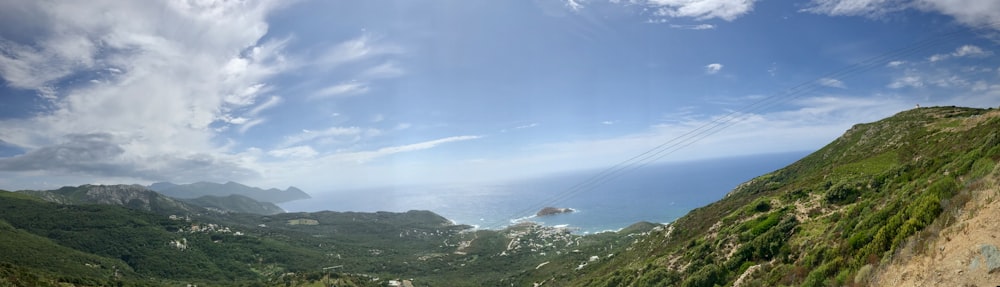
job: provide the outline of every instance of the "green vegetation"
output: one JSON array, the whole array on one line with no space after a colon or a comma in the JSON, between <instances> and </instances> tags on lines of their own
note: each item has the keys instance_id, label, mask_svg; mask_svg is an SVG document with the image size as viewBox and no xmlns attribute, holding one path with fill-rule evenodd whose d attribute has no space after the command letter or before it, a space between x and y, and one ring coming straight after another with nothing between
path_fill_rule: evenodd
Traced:
<instances>
[{"instance_id":1,"label":"green vegetation","mask_svg":"<svg viewBox=\"0 0 1000 287\"><path fill-rule=\"evenodd\" d=\"M620 254L572 280L551 284L558 286L661 286L665 285L696 286L731 285L748 270L755 268L741 282L742 286L839 286L864 283L876 265L883 264L923 230L960 206L969 186L986 176L998 176L996 164L1000 157L1000 112L989 109L941 107L909 110L874 123L856 125L841 137L820 150L783 169L759 177L739 186L724 199L693 211L667 228L640 239Z\"/></svg>"}]
</instances>

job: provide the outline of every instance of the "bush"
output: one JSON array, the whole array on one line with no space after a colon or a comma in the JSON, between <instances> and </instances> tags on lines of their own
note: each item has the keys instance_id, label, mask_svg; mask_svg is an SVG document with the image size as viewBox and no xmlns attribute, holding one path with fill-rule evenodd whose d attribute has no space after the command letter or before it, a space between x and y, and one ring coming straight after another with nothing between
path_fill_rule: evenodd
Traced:
<instances>
[{"instance_id":1,"label":"bush","mask_svg":"<svg viewBox=\"0 0 1000 287\"><path fill-rule=\"evenodd\" d=\"M853 186L849 186L848 184L839 184L831 187L826 193L825 198L828 203L835 204L845 204L850 203L856 200L861 193L859 189Z\"/></svg>"},{"instance_id":2,"label":"bush","mask_svg":"<svg viewBox=\"0 0 1000 287\"><path fill-rule=\"evenodd\" d=\"M766 212L770 210L771 208L770 201L765 198L759 198L754 204L754 210L758 212Z\"/></svg>"},{"instance_id":3,"label":"bush","mask_svg":"<svg viewBox=\"0 0 1000 287\"><path fill-rule=\"evenodd\" d=\"M684 286L712 286L725 284L725 270L714 264L709 264L691 274L681 285Z\"/></svg>"},{"instance_id":4,"label":"bush","mask_svg":"<svg viewBox=\"0 0 1000 287\"><path fill-rule=\"evenodd\" d=\"M936 181L928 188L928 192L941 198L948 198L952 196L959 189L959 185L955 178L950 176L945 177Z\"/></svg>"}]
</instances>

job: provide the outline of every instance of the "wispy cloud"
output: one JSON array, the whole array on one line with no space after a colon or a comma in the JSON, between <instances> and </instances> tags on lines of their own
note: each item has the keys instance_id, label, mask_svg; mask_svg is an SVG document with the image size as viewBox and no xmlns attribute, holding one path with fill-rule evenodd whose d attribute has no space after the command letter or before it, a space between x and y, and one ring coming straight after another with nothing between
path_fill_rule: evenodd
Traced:
<instances>
[{"instance_id":1,"label":"wispy cloud","mask_svg":"<svg viewBox=\"0 0 1000 287\"><path fill-rule=\"evenodd\" d=\"M343 152L331 154L320 158L321 161L333 163L351 163L364 164L372 161L378 158L389 156L394 154L419 151L424 150L431 149L444 144L478 139L482 136L464 135L466 136L455 136L421 142L410 144L385 147L374 150L350 152Z\"/></svg>"},{"instance_id":2,"label":"wispy cloud","mask_svg":"<svg viewBox=\"0 0 1000 287\"><path fill-rule=\"evenodd\" d=\"M398 66L395 62L388 61L381 64L367 69L361 75L362 78L391 78L400 76L404 74L404 70Z\"/></svg>"},{"instance_id":3,"label":"wispy cloud","mask_svg":"<svg viewBox=\"0 0 1000 287\"><path fill-rule=\"evenodd\" d=\"M265 122L267 120L259 118L247 121L239 126L239 132L242 134L246 133L251 128L261 124Z\"/></svg>"},{"instance_id":4,"label":"wispy cloud","mask_svg":"<svg viewBox=\"0 0 1000 287\"><path fill-rule=\"evenodd\" d=\"M723 65L719 63L713 63L705 66L704 69L707 74L715 74L721 71L724 66L725 65Z\"/></svg>"},{"instance_id":5,"label":"wispy cloud","mask_svg":"<svg viewBox=\"0 0 1000 287\"><path fill-rule=\"evenodd\" d=\"M976 26L1000 22L1000 1L988 0L920 0L916 1L902 0L812 0L807 7L800 11L804 12L836 16L862 16L872 18L881 18L885 15L910 9L939 13L953 17L958 21L969 26ZM992 25L992 29L1000 30L1000 26Z\"/></svg>"},{"instance_id":6,"label":"wispy cloud","mask_svg":"<svg viewBox=\"0 0 1000 287\"><path fill-rule=\"evenodd\" d=\"M335 126L322 130L315 131L311 130L304 130L300 133L293 135L287 136L279 146L284 147L294 146L302 143L324 138L329 138L331 137L338 138L342 140L347 140L354 141L364 134L365 130L358 127L339 127Z\"/></svg>"},{"instance_id":7,"label":"wispy cloud","mask_svg":"<svg viewBox=\"0 0 1000 287\"><path fill-rule=\"evenodd\" d=\"M537 127L541 124L538 123L529 123L531 124L527 124L515 127L514 129L525 129Z\"/></svg>"},{"instance_id":8,"label":"wispy cloud","mask_svg":"<svg viewBox=\"0 0 1000 287\"><path fill-rule=\"evenodd\" d=\"M254 107L254 108L247 112L247 115L254 116L258 115L261 112L270 108L274 107L278 105L282 102L282 98L277 96L272 96L265 101L265 102L258 105Z\"/></svg>"},{"instance_id":9,"label":"wispy cloud","mask_svg":"<svg viewBox=\"0 0 1000 287\"><path fill-rule=\"evenodd\" d=\"M952 56L959 57L978 57L987 56L993 54L989 51L986 51L979 47L974 45L964 45L956 49L952 54Z\"/></svg>"},{"instance_id":10,"label":"wispy cloud","mask_svg":"<svg viewBox=\"0 0 1000 287\"><path fill-rule=\"evenodd\" d=\"M482 138L479 136L465 135L467 136L455 136L406 145L389 147L379 149L373 152L372 155L379 156L391 155L396 153L418 151L433 148L440 145L448 143L472 140Z\"/></svg>"},{"instance_id":11,"label":"wispy cloud","mask_svg":"<svg viewBox=\"0 0 1000 287\"><path fill-rule=\"evenodd\" d=\"M846 85L841 81L837 79L829 78L822 78L817 81L817 83L823 86L837 88L845 89Z\"/></svg>"},{"instance_id":12,"label":"wispy cloud","mask_svg":"<svg viewBox=\"0 0 1000 287\"><path fill-rule=\"evenodd\" d=\"M891 83L886 86L893 89L898 89L906 87L912 87L917 88L925 86L923 82L919 76L908 75L901 77L895 78Z\"/></svg>"},{"instance_id":13,"label":"wispy cloud","mask_svg":"<svg viewBox=\"0 0 1000 287\"><path fill-rule=\"evenodd\" d=\"M992 55L992 51L987 51L977 46L971 45L963 45L963 46L956 48L956 50L950 53L946 54L936 54L928 57L928 61L933 62L937 62L946 60L955 57L955 58L966 57L983 57L987 56Z\"/></svg>"},{"instance_id":14,"label":"wispy cloud","mask_svg":"<svg viewBox=\"0 0 1000 287\"><path fill-rule=\"evenodd\" d=\"M948 0L922 0L916 2L917 8L924 11L934 11L954 17L958 21L967 25L974 26L989 24L994 24L1000 22L1000 1L986 0L966 0L962 1ZM994 25L990 25L993 29L1000 30L1000 26Z\"/></svg>"},{"instance_id":15,"label":"wispy cloud","mask_svg":"<svg viewBox=\"0 0 1000 287\"><path fill-rule=\"evenodd\" d=\"M583 9L585 7L581 4L581 0L564 0L566 1L565 5L574 11L579 11Z\"/></svg>"},{"instance_id":16,"label":"wispy cloud","mask_svg":"<svg viewBox=\"0 0 1000 287\"><path fill-rule=\"evenodd\" d=\"M886 14L907 9L911 4L901 0L812 0L807 8L800 10L805 12L835 16L862 16L874 18L880 17Z\"/></svg>"},{"instance_id":17,"label":"wispy cloud","mask_svg":"<svg viewBox=\"0 0 1000 287\"><path fill-rule=\"evenodd\" d=\"M323 88L315 92L312 96L312 98L325 98L358 95L368 92L369 88L366 83L358 82L348 82L334 85Z\"/></svg>"},{"instance_id":18,"label":"wispy cloud","mask_svg":"<svg viewBox=\"0 0 1000 287\"><path fill-rule=\"evenodd\" d=\"M685 25L671 24L670 27L673 28L677 29L698 30L708 30L713 29L716 27L714 25L710 24L687 25Z\"/></svg>"},{"instance_id":19,"label":"wispy cloud","mask_svg":"<svg viewBox=\"0 0 1000 287\"><path fill-rule=\"evenodd\" d=\"M300 159L304 159L313 158L319 154L312 148L308 146L296 146L287 148L272 150L267 153L274 157L285 158Z\"/></svg>"},{"instance_id":20,"label":"wispy cloud","mask_svg":"<svg viewBox=\"0 0 1000 287\"><path fill-rule=\"evenodd\" d=\"M647 3L657 9L655 13L661 16L694 18L700 20L705 20L717 18L722 20L731 21L750 12L753 8L755 0L650 0Z\"/></svg>"},{"instance_id":21,"label":"wispy cloud","mask_svg":"<svg viewBox=\"0 0 1000 287\"><path fill-rule=\"evenodd\" d=\"M382 55L403 53L401 48L383 43L379 43L370 35L366 34L341 43L328 49L319 55L315 65L325 68L332 68L347 63L355 62L366 59Z\"/></svg>"}]
</instances>

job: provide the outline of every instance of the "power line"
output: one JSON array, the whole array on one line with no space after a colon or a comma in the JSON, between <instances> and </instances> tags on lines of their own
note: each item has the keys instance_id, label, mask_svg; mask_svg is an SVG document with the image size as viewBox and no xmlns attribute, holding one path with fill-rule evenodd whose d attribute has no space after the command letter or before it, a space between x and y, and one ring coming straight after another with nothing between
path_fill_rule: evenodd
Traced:
<instances>
[{"instance_id":1,"label":"power line","mask_svg":"<svg viewBox=\"0 0 1000 287\"><path fill-rule=\"evenodd\" d=\"M659 145L618 163L584 180L545 200L541 204L530 206L508 218L525 218L524 214L531 214L536 210L553 205L584 192L590 191L601 185L625 174L646 166L659 160L675 152L702 140L723 130L744 121L749 117L759 112L764 111L811 93L824 86L823 81L830 79L840 81L858 74L882 67L894 60L913 55L941 45L951 41L969 30L961 29L915 42L905 47L887 52L826 74L813 80L801 83L780 93L760 99L744 107L730 112L681 135L670 139ZM991 23L986 25L971 28L974 30L997 27L998 23Z\"/></svg>"}]
</instances>

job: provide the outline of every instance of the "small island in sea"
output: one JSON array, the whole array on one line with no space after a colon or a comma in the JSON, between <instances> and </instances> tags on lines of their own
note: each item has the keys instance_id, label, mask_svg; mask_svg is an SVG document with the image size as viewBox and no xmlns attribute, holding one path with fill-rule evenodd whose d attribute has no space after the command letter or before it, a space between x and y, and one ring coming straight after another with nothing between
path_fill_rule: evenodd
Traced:
<instances>
[{"instance_id":1,"label":"small island in sea","mask_svg":"<svg viewBox=\"0 0 1000 287\"><path fill-rule=\"evenodd\" d=\"M565 213L569 213L575 211L571 208L564 208L548 207L544 207L536 213L536 216L540 217Z\"/></svg>"}]
</instances>

